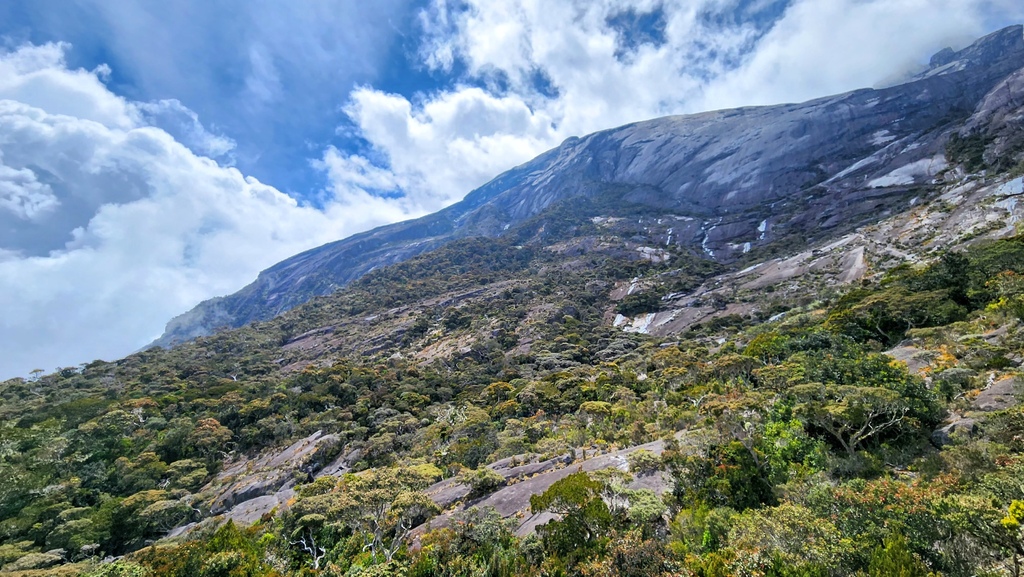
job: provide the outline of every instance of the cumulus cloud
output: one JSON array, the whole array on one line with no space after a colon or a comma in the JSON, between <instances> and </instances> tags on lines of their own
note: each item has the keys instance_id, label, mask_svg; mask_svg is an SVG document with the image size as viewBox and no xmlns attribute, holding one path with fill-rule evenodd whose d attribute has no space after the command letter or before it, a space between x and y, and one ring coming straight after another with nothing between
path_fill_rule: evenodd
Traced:
<instances>
[{"instance_id":1,"label":"cumulus cloud","mask_svg":"<svg viewBox=\"0 0 1024 577\"><path fill-rule=\"evenodd\" d=\"M51 43L39 46L24 46L0 59L0 98L28 104L48 111L52 114L62 114L118 128L128 128L136 124L139 120L137 111L124 99L112 94L100 80L99 75L108 73L106 68L91 72L84 70L68 70L65 65L65 52L69 45L62 43Z\"/></svg>"},{"instance_id":2,"label":"cumulus cloud","mask_svg":"<svg viewBox=\"0 0 1024 577\"><path fill-rule=\"evenodd\" d=\"M320 209L301 205L288 195L202 155L229 152L231 144L204 129L195 115L176 102L135 103L112 94L101 81L102 71L69 70L63 62L63 45L27 46L0 57L0 310L1 376L23 375L33 368L51 369L100 358L117 358L157 337L168 319L208 297L233 292L254 278L258 271L293 254L406 214L369 195L328 198ZM148 121L155 115L175 115L195 150Z\"/></svg>"},{"instance_id":3,"label":"cumulus cloud","mask_svg":"<svg viewBox=\"0 0 1024 577\"><path fill-rule=\"evenodd\" d=\"M469 190L506 169L513 163L527 159L550 145L556 134L551 117L535 110L517 96L498 96L476 87L460 87L437 95L416 107L403 96L385 93L369 88L361 88L353 92L345 113L358 122L361 136L386 156L387 163L374 163L364 156L344 154L331 148L323 158L324 166L329 166L332 185L340 191L367 187L400 193L412 212L430 212L461 199Z\"/></svg>"},{"instance_id":4,"label":"cumulus cloud","mask_svg":"<svg viewBox=\"0 0 1024 577\"><path fill-rule=\"evenodd\" d=\"M53 193L49 186L38 181L34 172L28 168L16 169L0 164L0 208L5 209L20 219L29 220L34 220L59 205L59 201Z\"/></svg>"},{"instance_id":5,"label":"cumulus cloud","mask_svg":"<svg viewBox=\"0 0 1024 577\"><path fill-rule=\"evenodd\" d=\"M549 149L568 137L658 116L745 105L798 101L872 85L924 63L932 53L950 44L958 47L994 28L1024 20L1024 6L1012 0L791 0L511 0L503 3L480 0L435 0L419 14L423 37L419 58L435 74L461 74L452 87L409 98L365 87L354 90L345 111L372 153L350 157L332 151L333 180L340 189L370 175L421 200L419 205L433 210L458 198L498 173Z\"/></svg>"},{"instance_id":6,"label":"cumulus cloud","mask_svg":"<svg viewBox=\"0 0 1024 577\"><path fill-rule=\"evenodd\" d=\"M165 99L153 102L134 104L140 110L148 124L161 127L177 140L195 152L207 156L232 161L228 155L236 148L236 142L229 137L211 132L201 123L197 114L176 99Z\"/></svg>"},{"instance_id":7,"label":"cumulus cloud","mask_svg":"<svg viewBox=\"0 0 1024 577\"><path fill-rule=\"evenodd\" d=\"M839 0L834 2L803 1L794 3L779 22L763 37L742 64L709 83L698 103L708 108L797 101L874 85L923 66L931 55L947 46L960 48L991 30L991 18L998 16L1001 26L1024 22L1024 6L1017 2L982 2L974 0L906 0L884 1Z\"/></svg>"}]
</instances>

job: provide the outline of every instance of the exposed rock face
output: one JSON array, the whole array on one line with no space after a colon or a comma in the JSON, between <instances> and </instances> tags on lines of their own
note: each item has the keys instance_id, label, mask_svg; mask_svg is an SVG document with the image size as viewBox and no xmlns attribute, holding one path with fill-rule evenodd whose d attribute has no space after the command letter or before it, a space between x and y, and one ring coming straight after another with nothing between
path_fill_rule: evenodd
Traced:
<instances>
[{"instance_id":1,"label":"exposed rock face","mask_svg":"<svg viewBox=\"0 0 1024 577\"><path fill-rule=\"evenodd\" d=\"M1005 377L993 383L983 390L974 400L973 405L979 410L988 412L993 411L1000 411L1015 406L1020 402L1019 397L1024 390L1016 377Z\"/></svg>"},{"instance_id":2,"label":"exposed rock face","mask_svg":"<svg viewBox=\"0 0 1024 577\"><path fill-rule=\"evenodd\" d=\"M943 51L933 59L931 68L902 85L876 90L867 89L799 104L745 108L655 119L573 139L475 190L459 203L421 219L383 227L302 253L262 272L256 281L233 295L205 302L171 322L156 345L169 346L213 331L268 319L316 296L334 291L376 267L397 263L461 237L499 235L567 198L588 197L603 205L602 216L611 217L624 206L679 216L668 240L726 263L754 247L786 238L807 242L835 235L886 216L888 210L920 193L946 166L943 152L947 136L967 121L1008 123L1024 81L1024 36L1019 25L988 36L960 52Z\"/></svg>"},{"instance_id":3,"label":"exposed rock face","mask_svg":"<svg viewBox=\"0 0 1024 577\"><path fill-rule=\"evenodd\" d=\"M940 447L954 443L957 440L965 440L975 435L978 431L978 425L976 419L965 418L957 420L934 431L931 436L931 440L935 445Z\"/></svg>"},{"instance_id":4,"label":"exposed rock face","mask_svg":"<svg viewBox=\"0 0 1024 577\"><path fill-rule=\"evenodd\" d=\"M330 455L338 442L336 435L324 435L318 432L276 453L271 453L254 460L241 460L226 467L212 484L218 488L210 507L211 513L246 524L251 523L275 508L284 506L294 495L295 474L311 475L324 467L325 456Z\"/></svg>"},{"instance_id":5,"label":"exposed rock face","mask_svg":"<svg viewBox=\"0 0 1024 577\"><path fill-rule=\"evenodd\" d=\"M554 517L546 512L534 514L530 513L530 496L542 493L556 482L578 471L591 472L609 469L628 470L627 456L642 449L659 456L664 450L665 441L660 440L596 456L574 463L571 458L560 457L531 464L509 467L507 462L499 461L489 466L507 478L511 483L490 494L470 503L457 504L469 495L469 488L455 480L443 481L424 491L436 503L447 511L429 521L429 528L446 527L455 514L473 506L483 509L492 508L504 518L517 516L519 523L516 532L519 536L527 535ZM650 489L659 494L665 493L671 486L669 479L661 471L637 477L627 488L634 489ZM428 528L424 524L413 531L413 539ZM684 431L676 435L682 439Z\"/></svg>"},{"instance_id":6,"label":"exposed rock face","mask_svg":"<svg viewBox=\"0 0 1024 577\"><path fill-rule=\"evenodd\" d=\"M662 336L678 334L694 326L733 314L748 315L758 310L759 294L769 292L793 298L815 298L824 291L853 283L900 263L912 263L931 258L936 252L971 243L1016 235L1018 223L1024 222L1024 204L1018 202L1018 195L1024 193L1024 176L1009 181L973 179L964 184L944 186L929 202L911 198L903 210L884 220L863 226L848 234L812 245L797 253L760 262L742 270L712 277L694 291L663 295L658 311L631 317L619 315L608 318L607 322L626 331ZM888 351L889 355L905 363L913 374L929 365L934 354L911 346L901 346ZM623 282L608 294L617 301L630 294L650 289L638 279L633 282ZM991 341L995 334L983 337Z\"/></svg>"},{"instance_id":7,"label":"exposed rock face","mask_svg":"<svg viewBox=\"0 0 1024 577\"><path fill-rule=\"evenodd\" d=\"M1018 70L996 86L979 105L974 115L959 133L963 136L978 134L990 140L985 153L985 159L988 164L1005 168L1013 166L1024 160L1024 116L1021 112L1024 107L1024 70Z\"/></svg>"}]
</instances>

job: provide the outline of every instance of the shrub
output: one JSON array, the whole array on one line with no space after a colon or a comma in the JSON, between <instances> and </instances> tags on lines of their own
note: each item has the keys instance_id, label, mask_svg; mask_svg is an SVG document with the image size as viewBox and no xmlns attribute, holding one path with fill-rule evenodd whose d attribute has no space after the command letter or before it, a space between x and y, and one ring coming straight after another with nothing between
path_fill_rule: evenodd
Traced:
<instances>
[{"instance_id":1,"label":"shrub","mask_svg":"<svg viewBox=\"0 0 1024 577\"><path fill-rule=\"evenodd\" d=\"M483 496L491 493L506 484L506 480L504 476L490 468L484 467L479 469L467 472L463 474L464 481L469 484L471 490L470 497L473 498Z\"/></svg>"},{"instance_id":2,"label":"shrub","mask_svg":"<svg viewBox=\"0 0 1024 577\"><path fill-rule=\"evenodd\" d=\"M661 457L648 450L642 448L631 453L627 457L627 461L631 472L637 475L647 475L652 474L660 470L662 466Z\"/></svg>"}]
</instances>

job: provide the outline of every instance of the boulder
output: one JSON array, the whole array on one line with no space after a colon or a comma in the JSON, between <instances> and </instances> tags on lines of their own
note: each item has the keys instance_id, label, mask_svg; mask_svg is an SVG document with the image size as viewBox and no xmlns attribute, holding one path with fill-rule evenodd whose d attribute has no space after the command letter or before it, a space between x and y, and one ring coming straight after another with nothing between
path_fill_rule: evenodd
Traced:
<instances>
[{"instance_id":1,"label":"boulder","mask_svg":"<svg viewBox=\"0 0 1024 577\"><path fill-rule=\"evenodd\" d=\"M970 438L977 434L978 430L978 426L976 420L968 418L962 418L933 431L931 438L934 445L941 447L954 443L958 440Z\"/></svg>"},{"instance_id":2,"label":"boulder","mask_svg":"<svg viewBox=\"0 0 1024 577\"><path fill-rule=\"evenodd\" d=\"M1013 407L1020 403L1021 384L1018 378L1012 376L1003 378L993 383L986 388L974 399L973 404L976 409L987 412L991 412L1003 410Z\"/></svg>"},{"instance_id":3,"label":"boulder","mask_svg":"<svg viewBox=\"0 0 1024 577\"><path fill-rule=\"evenodd\" d=\"M497 462L492 467L512 479L525 468L542 467L538 473L501 488L487 496L441 514L413 531L413 538L432 528L447 527L453 515L469 506L492 508L504 518L515 516L520 520L515 534L522 535L530 533L539 525L545 523L552 518L546 513L532 515L529 510L531 496L541 494L557 481L577 471L591 472L613 468L623 470L627 469L627 457L635 451L645 449L659 456L664 451L664 441L659 440L653 442L616 451L576 462L568 461L569 457L563 456L538 463L509 467L507 462ZM435 485L426 491L433 501L444 509L448 509L460 499L459 495L469 495L469 487L449 479ZM637 487L665 491L672 487L660 473L640 481Z\"/></svg>"},{"instance_id":4,"label":"boulder","mask_svg":"<svg viewBox=\"0 0 1024 577\"><path fill-rule=\"evenodd\" d=\"M267 453L256 459L243 459L227 465L210 487L218 491L210 506L212 514L225 513L241 503L275 493L284 488L290 488L294 483L294 474L299 472L311 475L323 468L326 460L333 452L338 442L337 435L324 435L319 431L296 442L279 452Z\"/></svg>"},{"instance_id":5,"label":"boulder","mask_svg":"<svg viewBox=\"0 0 1024 577\"><path fill-rule=\"evenodd\" d=\"M45 553L30 553L4 566L2 572L11 572L24 571L49 568L55 566L64 562L63 556L52 552Z\"/></svg>"}]
</instances>

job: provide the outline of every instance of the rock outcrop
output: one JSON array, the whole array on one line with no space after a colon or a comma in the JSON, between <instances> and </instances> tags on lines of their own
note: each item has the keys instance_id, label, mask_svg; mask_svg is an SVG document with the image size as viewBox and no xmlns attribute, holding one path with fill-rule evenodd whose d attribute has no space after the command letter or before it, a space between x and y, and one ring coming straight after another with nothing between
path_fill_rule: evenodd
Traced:
<instances>
[{"instance_id":1,"label":"rock outcrop","mask_svg":"<svg viewBox=\"0 0 1024 577\"><path fill-rule=\"evenodd\" d=\"M959 418L950 423L932 432L931 439L934 444L940 447L951 444L959 440L965 441L976 435L979 429L977 420L969 418Z\"/></svg>"},{"instance_id":2,"label":"rock outcrop","mask_svg":"<svg viewBox=\"0 0 1024 577\"><path fill-rule=\"evenodd\" d=\"M990 412L1003 410L1015 406L1020 403L1020 397L1024 390L1018 378L1010 376L995 381L979 393L973 402L973 406L980 411Z\"/></svg>"},{"instance_id":3,"label":"rock outcrop","mask_svg":"<svg viewBox=\"0 0 1024 577\"><path fill-rule=\"evenodd\" d=\"M565 456L523 465L511 467L501 460L489 466L509 479L509 484L484 497L468 502L462 502L469 494L469 487L454 480L443 481L426 490L425 494L446 511L429 522L429 528L446 527L455 515L469 507L492 508L504 518L515 517L519 521L516 532L521 536L528 534L552 518L551 514L544 512L536 514L530 513L530 496L542 493L559 480L577 471L592 472L608 469L628 470L627 456L643 449L659 456L664 450L665 442L659 440L653 442L618 450L577 461ZM656 472L650 474L638 475L627 489L649 489L659 494L666 492L672 486L664 473ZM413 538L427 529L425 524L413 531ZM680 438L685 434L679 433Z\"/></svg>"}]
</instances>

